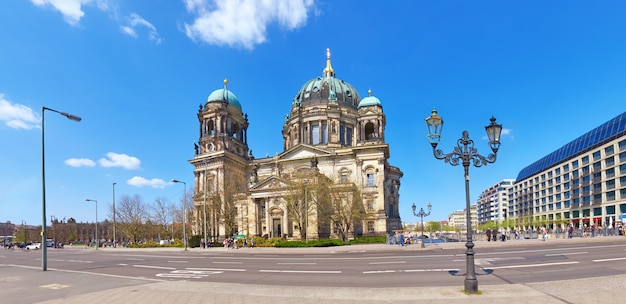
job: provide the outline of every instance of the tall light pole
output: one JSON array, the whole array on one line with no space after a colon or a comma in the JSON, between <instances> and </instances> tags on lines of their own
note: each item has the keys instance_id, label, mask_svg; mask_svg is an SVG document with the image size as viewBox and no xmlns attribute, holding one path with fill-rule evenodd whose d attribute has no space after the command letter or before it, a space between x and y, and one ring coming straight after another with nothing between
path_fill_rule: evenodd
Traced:
<instances>
[{"instance_id":1,"label":"tall light pole","mask_svg":"<svg viewBox=\"0 0 626 304\"><path fill-rule=\"evenodd\" d=\"M308 231L308 180L306 179L302 182L304 182L305 192L305 241L308 245L308 238L309 240Z\"/></svg>"},{"instance_id":2,"label":"tall light pole","mask_svg":"<svg viewBox=\"0 0 626 304\"><path fill-rule=\"evenodd\" d=\"M184 185L183 205L183 236L184 250L187 251L187 244L186 225L186 215L187 217L186 208L186 184L185 182L174 179L172 179L171 182L176 183L183 183Z\"/></svg>"},{"instance_id":3,"label":"tall light pole","mask_svg":"<svg viewBox=\"0 0 626 304\"><path fill-rule=\"evenodd\" d=\"M115 196L115 188L116 182L113 182L112 185L112 196L113 216L113 246L115 249L116 245L116 215Z\"/></svg>"},{"instance_id":4,"label":"tall light pole","mask_svg":"<svg viewBox=\"0 0 626 304\"><path fill-rule=\"evenodd\" d=\"M416 213L416 208L417 208L415 204L412 205L412 209L414 216L420 217L421 219L421 248L425 248L424 227L424 225L423 218L430 215L432 206L429 202L427 206L428 208L428 213L427 213L422 209L424 208L420 208L420 211Z\"/></svg>"},{"instance_id":5,"label":"tall light pole","mask_svg":"<svg viewBox=\"0 0 626 304\"><path fill-rule=\"evenodd\" d=\"M203 230L204 244L204 248L208 247L207 228L206 208L207 190L207 177L206 172L207 174L206 167L206 163L204 163L205 167L204 174L204 186L203 211Z\"/></svg>"},{"instance_id":6,"label":"tall light pole","mask_svg":"<svg viewBox=\"0 0 626 304\"><path fill-rule=\"evenodd\" d=\"M451 153L445 154L440 150L436 148L441 138L441 134L443 126L443 121L442 117L438 115L436 109L433 109L431 115L425 119L429 133L427 137L432 146L434 157L454 166L461 164L464 168L466 203L466 221L467 225L466 260L467 268L464 285L466 293L474 293L478 292L478 284L475 271L474 262L473 240L471 224L471 212L469 188L469 167L471 163L476 167L480 167L496 161L497 152L500 146L500 137L502 129L502 125L496 123L496 118L492 117L489 125L485 127L489 140L489 144L493 153L486 157L479 154L477 150L474 146L473 140L469 139L469 135L468 131L462 131L462 137L457 141L457 145Z\"/></svg>"},{"instance_id":7,"label":"tall light pole","mask_svg":"<svg viewBox=\"0 0 626 304\"><path fill-rule=\"evenodd\" d=\"M42 271L47 271L47 248L46 217L46 204L45 181L45 133L44 122L45 110L55 112L64 116L71 120L78 122L81 121L81 117L71 114L65 112L61 112L47 107L42 107L42 122L41 126L42 132L42 154L41 152L42 160L42 230L41 234L42 242Z\"/></svg>"},{"instance_id":8,"label":"tall light pole","mask_svg":"<svg viewBox=\"0 0 626 304\"><path fill-rule=\"evenodd\" d=\"M95 208L96 206L95 213L95 232L96 246L96 250L98 250L99 245L98 226L98 213L97 200L89 199L85 199L85 201L90 202L95 202Z\"/></svg>"}]
</instances>

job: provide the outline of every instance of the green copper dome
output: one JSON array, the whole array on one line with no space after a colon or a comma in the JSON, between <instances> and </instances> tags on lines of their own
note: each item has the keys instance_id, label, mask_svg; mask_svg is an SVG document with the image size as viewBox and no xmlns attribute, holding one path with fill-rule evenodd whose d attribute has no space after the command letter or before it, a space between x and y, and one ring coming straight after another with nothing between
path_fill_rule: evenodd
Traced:
<instances>
[{"instance_id":1,"label":"green copper dome","mask_svg":"<svg viewBox=\"0 0 626 304\"><path fill-rule=\"evenodd\" d=\"M370 95L372 94L371 90L368 90L368 93L370 96L363 98L358 105L358 109L359 108L371 106L382 106L381 102L380 101L377 97Z\"/></svg>"},{"instance_id":2,"label":"green copper dome","mask_svg":"<svg viewBox=\"0 0 626 304\"><path fill-rule=\"evenodd\" d=\"M228 90L226 87L228 83L228 80L224 80L224 88L222 89L218 89L214 91L209 95L207 99L207 103L214 102L221 102L225 101L230 104L240 109L241 111L242 107L241 104L235 94Z\"/></svg>"},{"instance_id":3,"label":"green copper dome","mask_svg":"<svg viewBox=\"0 0 626 304\"><path fill-rule=\"evenodd\" d=\"M335 77L335 73L330 62L330 53L327 49L327 63L322 76L311 79L304 84L293 99L293 105L306 106L316 104L337 103L341 105L346 105L356 109L361 99L356 89L350 84Z\"/></svg>"}]
</instances>

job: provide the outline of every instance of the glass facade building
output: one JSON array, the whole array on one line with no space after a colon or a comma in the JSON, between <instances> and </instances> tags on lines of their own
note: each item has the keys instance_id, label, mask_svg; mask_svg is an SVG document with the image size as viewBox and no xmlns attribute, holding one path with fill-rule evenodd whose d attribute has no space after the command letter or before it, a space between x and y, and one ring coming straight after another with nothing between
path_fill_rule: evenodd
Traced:
<instances>
[{"instance_id":1,"label":"glass facade building","mask_svg":"<svg viewBox=\"0 0 626 304\"><path fill-rule=\"evenodd\" d=\"M570 223L577 228L584 226L607 227L614 227L617 221L621 221L626 211L626 111L603 124L579 137L521 170L509 192L508 216L515 219L520 226L530 227L547 226L551 228L562 228Z\"/></svg>"}]
</instances>

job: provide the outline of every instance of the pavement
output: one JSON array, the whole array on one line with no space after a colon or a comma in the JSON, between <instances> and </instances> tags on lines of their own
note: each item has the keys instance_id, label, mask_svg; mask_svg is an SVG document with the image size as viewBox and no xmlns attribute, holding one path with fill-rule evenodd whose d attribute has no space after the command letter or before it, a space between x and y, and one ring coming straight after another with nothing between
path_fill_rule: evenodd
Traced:
<instances>
[{"instance_id":1,"label":"pavement","mask_svg":"<svg viewBox=\"0 0 626 304\"><path fill-rule=\"evenodd\" d=\"M291 303L303 304L314 303L419 303L540 303L544 304L557 303L621 303L626 297L626 274L596 278L585 278L559 281L519 284L481 285L479 280L479 294L464 294L461 280L459 286L395 288L300 287L203 282L169 281L149 280L80 294L69 294L48 301L38 302L44 304L60 303L67 304L91 302L98 303L148 303L153 304L170 303L270 303L274 304ZM373 245L358 245L324 248L249 248L230 251L237 252L270 253L299 250L305 253L329 253L343 251L375 251L465 249L463 241L452 243L429 244L423 249L418 245L405 246L379 244ZM534 239L499 242L477 241L475 249L489 247L505 247L522 243L526 246L541 245L542 241ZM626 237L607 237L560 239L548 239L548 242L564 243L601 242L612 240L626 241ZM122 250L129 251L164 250L158 249L106 248L105 250ZM192 248L190 251L226 250L222 248L204 249ZM48 273L52 272L61 275L72 275L49 269ZM0 279L0 287L6 282ZM9 303L21 303L17 300Z\"/></svg>"}]
</instances>

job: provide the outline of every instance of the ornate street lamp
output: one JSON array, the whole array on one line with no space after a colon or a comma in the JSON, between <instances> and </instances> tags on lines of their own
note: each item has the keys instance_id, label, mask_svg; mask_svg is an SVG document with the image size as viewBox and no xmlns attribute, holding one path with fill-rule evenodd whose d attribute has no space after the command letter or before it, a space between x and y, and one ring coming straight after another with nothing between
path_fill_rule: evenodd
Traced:
<instances>
[{"instance_id":1,"label":"ornate street lamp","mask_svg":"<svg viewBox=\"0 0 626 304\"><path fill-rule=\"evenodd\" d=\"M186 184L184 181L180 181L172 178L171 182L176 183L182 183L184 184L184 188L183 207L183 236L184 250L187 251L187 243L186 224L186 218L187 214L186 207L186 202L187 198L186 191Z\"/></svg>"},{"instance_id":2,"label":"ornate street lamp","mask_svg":"<svg viewBox=\"0 0 626 304\"><path fill-rule=\"evenodd\" d=\"M89 199L85 199L86 202L95 202L96 209L95 210L95 232L96 246L96 250L98 250L100 240L98 234L98 220L97 211L98 209L97 204L97 200Z\"/></svg>"},{"instance_id":3,"label":"ornate street lamp","mask_svg":"<svg viewBox=\"0 0 626 304\"><path fill-rule=\"evenodd\" d=\"M68 113L59 111L46 107L42 107L42 118L41 122L42 148L41 152L42 162L41 173L42 171L42 229L41 233L42 243L42 271L47 271L47 246L46 211L46 202L45 179L45 126L44 119L46 110L57 113L64 116L69 119L77 122L81 122L81 117Z\"/></svg>"},{"instance_id":4,"label":"ornate street lamp","mask_svg":"<svg viewBox=\"0 0 626 304\"><path fill-rule=\"evenodd\" d=\"M464 168L466 203L466 226L467 224L466 260L467 268L464 285L466 293L476 293L478 290L478 284L475 271L474 262L473 240L471 224L471 212L469 188L469 167L471 163L476 167L480 167L496 161L497 152L500 146L500 137L502 129L502 125L496 123L496 118L492 117L489 125L485 127L489 140L489 144L493 153L486 157L479 154L477 150L474 146L473 140L469 139L469 135L468 131L462 131L462 138L457 141L457 145L451 153L445 154L440 150L436 148L441 138L441 134L443 126L443 119L437 113L436 109L433 109L431 115L425 119L429 133L427 137L432 146L434 157L447 163L453 166L462 164Z\"/></svg>"},{"instance_id":5,"label":"ornate street lamp","mask_svg":"<svg viewBox=\"0 0 626 304\"><path fill-rule=\"evenodd\" d=\"M420 211L416 213L416 205L414 204L412 205L412 209L414 216L419 217L420 217L421 221L421 248L425 248L424 227L424 225L423 218L430 215L432 206L429 202L427 206L428 210L428 214L422 209L424 208L420 208Z\"/></svg>"}]
</instances>

